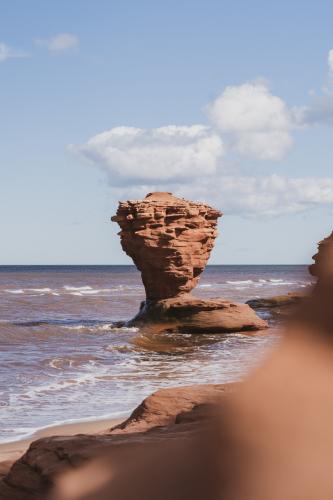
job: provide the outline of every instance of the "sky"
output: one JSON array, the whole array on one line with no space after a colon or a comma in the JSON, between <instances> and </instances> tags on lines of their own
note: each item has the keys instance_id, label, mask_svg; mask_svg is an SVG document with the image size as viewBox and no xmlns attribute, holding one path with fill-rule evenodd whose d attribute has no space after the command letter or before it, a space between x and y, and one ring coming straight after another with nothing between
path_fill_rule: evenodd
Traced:
<instances>
[{"instance_id":1,"label":"sky","mask_svg":"<svg viewBox=\"0 0 333 500\"><path fill-rule=\"evenodd\" d=\"M330 233L333 227L333 4L330 0L314 2L288 1L158 0L60 0L56 2L11 0L1 0L0 24L0 264L127 264L131 262L120 248L117 225L110 220L120 200L143 198L150 191L169 191L189 199L206 201L224 212L219 224L219 234L210 264L302 264L310 262L318 241Z\"/></svg>"}]
</instances>

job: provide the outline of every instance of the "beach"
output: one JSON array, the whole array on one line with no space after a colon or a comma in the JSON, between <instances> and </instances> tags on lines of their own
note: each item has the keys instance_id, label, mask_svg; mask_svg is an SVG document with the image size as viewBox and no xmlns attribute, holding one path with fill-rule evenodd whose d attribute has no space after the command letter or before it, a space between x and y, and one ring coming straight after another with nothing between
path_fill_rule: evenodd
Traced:
<instances>
[{"instance_id":1,"label":"beach","mask_svg":"<svg viewBox=\"0 0 333 500\"><path fill-rule=\"evenodd\" d=\"M96 434L101 433L120 423L124 419L105 419L101 420L67 423L69 424L56 425L41 429L29 437L30 438L0 444L0 478L7 473L11 465L25 453L32 442L42 438L58 435L59 436L73 436L79 434Z\"/></svg>"}]
</instances>

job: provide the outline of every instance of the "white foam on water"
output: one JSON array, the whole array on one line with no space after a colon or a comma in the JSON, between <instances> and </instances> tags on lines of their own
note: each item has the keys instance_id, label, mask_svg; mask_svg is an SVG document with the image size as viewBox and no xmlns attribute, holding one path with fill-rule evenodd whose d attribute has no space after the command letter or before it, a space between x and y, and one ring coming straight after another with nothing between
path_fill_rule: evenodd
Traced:
<instances>
[{"instance_id":1,"label":"white foam on water","mask_svg":"<svg viewBox=\"0 0 333 500\"><path fill-rule=\"evenodd\" d=\"M97 372L98 371L93 371L89 373L81 374L64 380L60 380L39 386L32 387L24 393L21 397L35 399L43 395L55 392L62 391L66 389L89 384L94 384L98 381L100 377L106 374L106 368L104 367ZM95 364L90 363L92 367Z\"/></svg>"},{"instance_id":2,"label":"white foam on water","mask_svg":"<svg viewBox=\"0 0 333 500\"><path fill-rule=\"evenodd\" d=\"M98 331L105 331L113 329L113 324L111 323L105 323L107 324L91 325L80 324L78 325L62 325L61 327L66 329L73 330L79 330Z\"/></svg>"},{"instance_id":3,"label":"white foam on water","mask_svg":"<svg viewBox=\"0 0 333 500\"><path fill-rule=\"evenodd\" d=\"M251 280L243 280L239 281L227 281L226 283L234 285L253 284L252 283L254 282Z\"/></svg>"},{"instance_id":4,"label":"white foam on water","mask_svg":"<svg viewBox=\"0 0 333 500\"><path fill-rule=\"evenodd\" d=\"M84 286L78 287L66 285L65 285L62 287L66 290L71 291L79 291L88 290L92 290L92 287L90 286Z\"/></svg>"},{"instance_id":5,"label":"white foam on water","mask_svg":"<svg viewBox=\"0 0 333 500\"><path fill-rule=\"evenodd\" d=\"M296 285L296 283L294 282L286 282L282 280L278 282L277 281L275 282L270 283L271 286L290 285Z\"/></svg>"},{"instance_id":6,"label":"white foam on water","mask_svg":"<svg viewBox=\"0 0 333 500\"><path fill-rule=\"evenodd\" d=\"M92 422L99 422L105 420L118 419L123 418L127 418L130 412L122 410L106 414L93 416L81 419L73 419L60 420L45 426L39 427L19 427L14 430L10 429L4 429L2 430L9 433L13 432L16 436L1 439L0 444L13 443L23 440L33 438L37 435L36 434L47 429L51 429L54 427L63 426L73 424L81 424Z\"/></svg>"},{"instance_id":7,"label":"white foam on water","mask_svg":"<svg viewBox=\"0 0 333 500\"><path fill-rule=\"evenodd\" d=\"M132 332L134 333L140 330L136 327L128 327L124 326L118 327L114 326L113 323L105 323L103 324L91 325L87 324L69 325L60 325L60 327L66 329L76 331L84 331L82 330L93 332L97 331L128 332Z\"/></svg>"},{"instance_id":8,"label":"white foam on water","mask_svg":"<svg viewBox=\"0 0 333 500\"><path fill-rule=\"evenodd\" d=\"M6 289L5 292L13 294L24 294L24 290L22 289Z\"/></svg>"}]
</instances>

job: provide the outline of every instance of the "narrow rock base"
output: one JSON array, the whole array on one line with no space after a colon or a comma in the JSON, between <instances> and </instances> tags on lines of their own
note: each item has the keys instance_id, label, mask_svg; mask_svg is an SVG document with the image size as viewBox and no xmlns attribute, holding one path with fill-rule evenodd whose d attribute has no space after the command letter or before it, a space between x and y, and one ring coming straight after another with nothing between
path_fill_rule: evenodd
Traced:
<instances>
[{"instance_id":1,"label":"narrow rock base","mask_svg":"<svg viewBox=\"0 0 333 500\"><path fill-rule=\"evenodd\" d=\"M188 294L184 294L174 298L165 299L154 301L147 300L141 303L140 311L128 324L132 326L136 326L151 325L162 331L180 333L225 333L262 330L268 327L267 322L260 318L247 304L235 303L220 298L204 300L199 298L194 297Z\"/></svg>"}]
</instances>

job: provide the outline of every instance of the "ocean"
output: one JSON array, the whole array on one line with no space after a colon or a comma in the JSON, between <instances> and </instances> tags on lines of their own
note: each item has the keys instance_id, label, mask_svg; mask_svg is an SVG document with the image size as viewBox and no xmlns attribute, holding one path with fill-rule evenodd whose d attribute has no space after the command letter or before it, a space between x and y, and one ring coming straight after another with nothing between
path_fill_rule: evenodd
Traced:
<instances>
[{"instance_id":1,"label":"ocean","mask_svg":"<svg viewBox=\"0 0 333 500\"><path fill-rule=\"evenodd\" d=\"M198 383L221 383L240 380L279 339L274 322L270 330L256 334L200 335L155 335L135 328L117 327L117 321L130 319L135 315L145 295L139 273L133 266L0 266L0 443L30 436L38 429L52 425L82 420L125 416L145 397L158 388ZM193 294L204 298L222 297L241 302L254 298L281 294L306 287L312 283L306 266L208 266Z\"/></svg>"}]
</instances>

